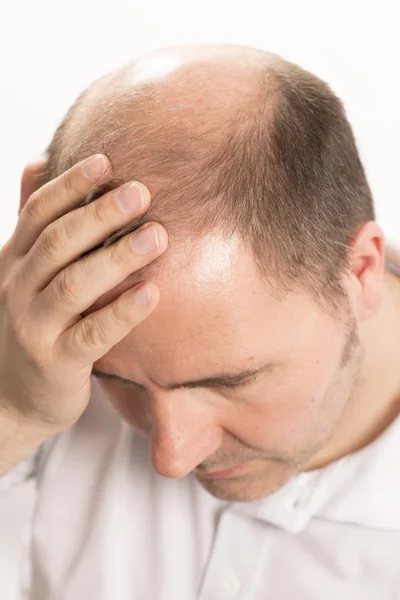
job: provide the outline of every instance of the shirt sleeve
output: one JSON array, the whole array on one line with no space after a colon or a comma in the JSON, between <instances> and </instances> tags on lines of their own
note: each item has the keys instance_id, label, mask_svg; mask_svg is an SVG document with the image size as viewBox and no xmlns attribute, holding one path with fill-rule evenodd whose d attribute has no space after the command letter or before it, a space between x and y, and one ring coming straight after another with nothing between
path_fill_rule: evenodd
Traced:
<instances>
[{"instance_id":1,"label":"shirt sleeve","mask_svg":"<svg viewBox=\"0 0 400 600\"><path fill-rule=\"evenodd\" d=\"M4 474L0 476L0 497L6 495L13 488L27 481L36 475L38 463L42 451L43 445L40 445L35 451L30 454L24 459L18 463L11 469Z\"/></svg>"}]
</instances>

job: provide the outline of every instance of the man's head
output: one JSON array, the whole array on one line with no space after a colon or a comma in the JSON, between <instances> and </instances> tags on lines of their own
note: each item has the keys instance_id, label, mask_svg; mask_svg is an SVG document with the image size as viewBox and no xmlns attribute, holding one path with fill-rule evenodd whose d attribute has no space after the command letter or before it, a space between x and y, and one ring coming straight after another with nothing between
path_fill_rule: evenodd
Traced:
<instances>
[{"instance_id":1,"label":"man's head","mask_svg":"<svg viewBox=\"0 0 400 600\"><path fill-rule=\"evenodd\" d=\"M71 109L50 143L45 180L52 179L82 158L100 151L110 157L115 177L108 188L130 180L142 181L152 191L150 210L129 228L134 230L145 220L160 220L168 231L169 249L158 260L97 301L89 310L96 310L138 279L149 276L160 288L161 300L155 312L94 366L100 370L118 374L134 384L101 380L117 409L132 426L151 437L152 463L159 473L176 478L195 470L204 487L220 498L249 500L268 495L309 463L328 443L340 422L358 378L363 354L362 325L379 310L383 285L382 235L374 220L372 198L341 103L321 80L278 57L258 50L226 45L177 47L152 53L94 83ZM247 465L233 476L212 478L206 472L226 469L246 461ZM236 374L255 371L260 373L239 380ZM128 231L127 227L105 243L112 243ZM92 201L105 190L97 189L85 202Z\"/></svg>"}]
</instances>

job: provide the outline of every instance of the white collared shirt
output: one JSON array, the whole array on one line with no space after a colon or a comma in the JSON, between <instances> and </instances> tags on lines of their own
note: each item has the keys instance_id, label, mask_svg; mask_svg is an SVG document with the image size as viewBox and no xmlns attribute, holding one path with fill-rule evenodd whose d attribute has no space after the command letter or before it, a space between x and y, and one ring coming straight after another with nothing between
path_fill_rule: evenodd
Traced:
<instances>
[{"instance_id":1,"label":"white collared shirt","mask_svg":"<svg viewBox=\"0 0 400 600\"><path fill-rule=\"evenodd\" d=\"M93 378L92 395L88 408L77 423L67 431L47 441L33 454L0 479L2 491L32 474L36 476L38 493L33 521L29 526L22 571L23 600L386 600L400 600L400 417L372 444L321 469L299 474L275 493L259 501L244 503L231 503L218 500L204 490L192 474L176 481L156 474L150 466L148 441L133 431L116 413L97 380Z\"/></svg>"}]
</instances>

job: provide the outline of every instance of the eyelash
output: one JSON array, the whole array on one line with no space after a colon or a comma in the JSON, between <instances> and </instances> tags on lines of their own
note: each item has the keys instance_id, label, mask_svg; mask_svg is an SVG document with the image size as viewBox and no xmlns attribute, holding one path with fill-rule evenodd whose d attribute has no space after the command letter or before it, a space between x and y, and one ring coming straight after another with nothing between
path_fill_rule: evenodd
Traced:
<instances>
[{"instance_id":1,"label":"eyelash","mask_svg":"<svg viewBox=\"0 0 400 600\"><path fill-rule=\"evenodd\" d=\"M249 385L255 381L258 377L257 375L252 377L251 378L237 384L235 384L231 386L221 386L229 389L233 389L245 387Z\"/></svg>"},{"instance_id":2,"label":"eyelash","mask_svg":"<svg viewBox=\"0 0 400 600\"><path fill-rule=\"evenodd\" d=\"M228 390L233 390L245 387L249 385L258 379L258 375L256 375L242 382L236 384L228 385L224 385L214 386L212 387L219 388L220 388ZM122 385L131 389L137 389L137 386L133 384L128 382L126 383L122 382Z\"/></svg>"}]
</instances>

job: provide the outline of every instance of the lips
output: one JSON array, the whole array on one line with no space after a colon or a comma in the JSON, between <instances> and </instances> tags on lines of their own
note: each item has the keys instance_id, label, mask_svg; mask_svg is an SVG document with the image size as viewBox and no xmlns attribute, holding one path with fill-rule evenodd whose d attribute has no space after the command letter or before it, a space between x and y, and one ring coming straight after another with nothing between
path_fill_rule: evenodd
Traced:
<instances>
[{"instance_id":1,"label":"lips","mask_svg":"<svg viewBox=\"0 0 400 600\"><path fill-rule=\"evenodd\" d=\"M228 469L219 471L205 471L198 469L195 470L195 472L200 478L205 479L210 479L227 478L240 475L248 468L249 462L245 462L237 465Z\"/></svg>"}]
</instances>

